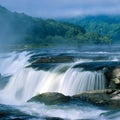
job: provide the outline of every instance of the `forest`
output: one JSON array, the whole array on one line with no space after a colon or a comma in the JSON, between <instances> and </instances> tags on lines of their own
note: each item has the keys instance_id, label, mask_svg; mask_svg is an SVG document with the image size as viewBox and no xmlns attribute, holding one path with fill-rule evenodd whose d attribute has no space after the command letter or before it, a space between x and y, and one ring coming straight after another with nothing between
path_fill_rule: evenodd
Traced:
<instances>
[{"instance_id":1,"label":"forest","mask_svg":"<svg viewBox=\"0 0 120 120\"><path fill-rule=\"evenodd\" d=\"M119 43L120 35L120 15L95 15L97 16L90 15L92 16L88 15L90 16L75 17L71 18L66 18L56 19L59 21L71 23L75 25L83 26L85 28L86 32L88 35L89 37L89 35L100 34L104 36L104 40L106 37L110 39L111 43Z\"/></svg>"},{"instance_id":2,"label":"forest","mask_svg":"<svg viewBox=\"0 0 120 120\"><path fill-rule=\"evenodd\" d=\"M23 13L12 12L1 6L0 7L0 42L1 46L16 46L20 47L23 46L28 48L31 47L43 47L64 45L75 46L80 46L86 44L111 44L116 42L119 40L120 28L120 17L112 16L113 17L105 16L92 16L82 17L72 18L68 18L54 19L56 20L50 19L45 19L34 17L29 16Z\"/></svg>"}]
</instances>

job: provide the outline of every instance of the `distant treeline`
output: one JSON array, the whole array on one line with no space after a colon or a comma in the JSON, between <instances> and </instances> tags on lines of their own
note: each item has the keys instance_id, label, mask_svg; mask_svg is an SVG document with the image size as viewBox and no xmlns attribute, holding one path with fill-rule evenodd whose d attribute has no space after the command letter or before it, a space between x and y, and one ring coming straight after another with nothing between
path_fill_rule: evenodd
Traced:
<instances>
[{"instance_id":1,"label":"distant treeline","mask_svg":"<svg viewBox=\"0 0 120 120\"><path fill-rule=\"evenodd\" d=\"M113 43L120 43L120 15L107 15L109 16L103 15L99 15L97 16L87 16L81 17L67 18L57 20L60 21L74 24L75 25L83 26L85 29L87 34L90 34L87 36L91 36L93 34L99 34L103 36L108 39L109 38L112 44Z\"/></svg>"},{"instance_id":2,"label":"distant treeline","mask_svg":"<svg viewBox=\"0 0 120 120\"><path fill-rule=\"evenodd\" d=\"M21 45L28 46L36 46L63 45L72 45L93 44L110 44L113 38L116 39L120 38L117 35L119 31L120 33L120 29L117 25L116 28L116 30L114 25L112 29L110 26L113 26L110 24L109 26L109 22L105 24L104 22L101 21L97 22L97 20L91 21L87 20L89 17L86 19L85 20L87 21L76 19L71 19L59 21L57 21L50 19L45 20L40 18L37 18L26 15L23 13L10 12L10 11L5 8L1 6L0 7L0 44L6 45L6 44L10 45L23 46ZM115 33L111 33L115 30L116 31L116 35ZM111 28L111 31L111 32L108 32L108 30Z\"/></svg>"}]
</instances>

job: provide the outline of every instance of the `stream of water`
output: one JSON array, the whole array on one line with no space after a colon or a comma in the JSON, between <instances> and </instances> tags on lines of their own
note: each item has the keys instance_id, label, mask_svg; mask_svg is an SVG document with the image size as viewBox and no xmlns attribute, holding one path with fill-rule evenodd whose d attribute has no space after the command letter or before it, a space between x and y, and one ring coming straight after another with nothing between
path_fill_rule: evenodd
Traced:
<instances>
[{"instance_id":1,"label":"stream of water","mask_svg":"<svg viewBox=\"0 0 120 120\"><path fill-rule=\"evenodd\" d=\"M0 118L5 120L10 119L54 119L92 119L99 120L97 119L104 120L114 118L115 120L119 119L120 112L116 111L112 116L112 114L104 116L100 115L103 113L107 113L111 112L110 110L94 106L90 104L79 101L73 101L60 105L54 105L48 106L42 103L27 103L27 99L28 100L35 95L47 92L58 92L70 96L75 95L84 91L95 90L100 90L105 89L105 85L106 81L103 70L99 70L95 71L84 70L81 68L73 68L77 64L96 61L96 62L103 61L120 61L120 57L119 46L110 48L105 46L103 48L99 47L89 47L78 49L49 49L40 49L25 51L17 51L5 53L0 53L0 114L1 114ZM66 62L45 62L43 66L38 69L30 66L33 63L39 59L46 58L55 57L58 56L72 57L72 61ZM43 68L47 66L50 68L45 69Z\"/></svg>"}]
</instances>

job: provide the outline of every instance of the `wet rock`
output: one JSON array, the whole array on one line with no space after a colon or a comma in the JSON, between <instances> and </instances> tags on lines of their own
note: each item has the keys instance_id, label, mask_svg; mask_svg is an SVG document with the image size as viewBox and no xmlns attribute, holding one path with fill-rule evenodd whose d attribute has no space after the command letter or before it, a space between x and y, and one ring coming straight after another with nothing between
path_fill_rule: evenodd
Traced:
<instances>
[{"instance_id":1,"label":"wet rock","mask_svg":"<svg viewBox=\"0 0 120 120\"><path fill-rule=\"evenodd\" d=\"M119 120L120 116L120 109L116 110L112 110L108 112L102 113L100 116L101 119L104 120Z\"/></svg>"},{"instance_id":2,"label":"wet rock","mask_svg":"<svg viewBox=\"0 0 120 120\"><path fill-rule=\"evenodd\" d=\"M32 64L26 67L31 67L37 70L41 70L40 69L44 70L48 70L57 66L58 64L63 63L69 63L74 61L74 57L70 56L45 56L47 57L43 57L39 58L33 62L31 63Z\"/></svg>"},{"instance_id":3,"label":"wet rock","mask_svg":"<svg viewBox=\"0 0 120 120\"><path fill-rule=\"evenodd\" d=\"M58 64L54 63L42 63L40 64L32 64L28 66L27 67L27 68L32 67L33 69L40 70L45 70L46 71L51 69L52 68L56 67Z\"/></svg>"},{"instance_id":4,"label":"wet rock","mask_svg":"<svg viewBox=\"0 0 120 120\"><path fill-rule=\"evenodd\" d=\"M70 56L51 56L47 57L44 57L39 59L32 64L48 63L67 63L65 62L69 63L67 62L73 62L73 58Z\"/></svg>"},{"instance_id":5,"label":"wet rock","mask_svg":"<svg viewBox=\"0 0 120 120\"><path fill-rule=\"evenodd\" d=\"M107 87L111 89L120 89L120 66L119 65L117 66L112 68L108 67L105 72L105 76L107 81Z\"/></svg>"},{"instance_id":6,"label":"wet rock","mask_svg":"<svg viewBox=\"0 0 120 120\"><path fill-rule=\"evenodd\" d=\"M112 80L115 84L120 85L120 67L117 67L113 70L112 75Z\"/></svg>"},{"instance_id":7,"label":"wet rock","mask_svg":"<svg viewBox=\"0 0 120 120\"><path fill-rule=\"evenodd\" d=\"M37 119L37 117L27 114L11 106L7 105L0 104L0 120L24 120L33 119Z\"/></svg>"},{"instance_id":8,"label":"wet rock","mask_svg":"<svg viewBox=\"0 0 120 120\"><path fill-rule=\"evenodd\" d=\"M46 117L43 119L48 120L64 120L64 119L57 117Z\"/></svg>"},{"instance_id":9,"label":"wet rock","mask_svg":"<svg viewBox=\"0 0 120 120\"><path fill-rule=\"evenodd\" d=\"M70 97L68 96L66 96L62 94L54 92L52 93L53 92L49 92L41 94L34 96L36 97L33 97L29 100L26 102L38 102L43 103L47 105L53 105L65 103L70 101Z\"/></svg>"},{"instance_id":10,"label":"wet rock","mask_svg":"<svg viewBox=\"0 0 120 120\"><path fill-rule=\"evenodd\" d=\"M114 90L110 89L108 90L104 90L90 91L86 92L73 96L73 98L76 98L81 100L84 101L97 105L101 105L99 106L103 105L107 107L115 109L113 108L120 108L120 90Z\"/></svg>"},{"instance_id":11,"label":"wet rock","mask_svg":"<svg viewBox=\"0 0 120 120\"><path fill-rule=\"evenodd\" d=\"M99 62L92 62L80 63L74 66L74 68L83 68L83 70L84 70L87 71L85 70L92 71L103 70L104 68L108 68L112 69L120 65L120 62L116 61L103 61Z\"/></svg>"}]
</instances>

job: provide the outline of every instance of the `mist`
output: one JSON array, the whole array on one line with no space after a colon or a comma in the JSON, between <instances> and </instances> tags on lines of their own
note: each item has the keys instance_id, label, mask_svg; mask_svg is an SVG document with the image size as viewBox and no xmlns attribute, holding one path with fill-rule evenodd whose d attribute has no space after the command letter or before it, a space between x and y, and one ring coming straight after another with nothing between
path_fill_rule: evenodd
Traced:
<instances>
[{"instance_id":1,"label":"mist","mask_svg":"<svg viewBox=\"0 0 120 120\"><path fill-rule=\"evenodd\" d=\"M19 13L9 11L9 10L2 6L0 6L0 29L1 27L0 32L0 51L4 51L14 49L15 47L15 49L19 48L23 46L25 42L24 41L25 35L29 29L30 32L30 27L31 27L33 23L31 21L30 17L24 14L17 14Z\"/></svg>"},{"instance_id":2,"label":"mist","mask_svg":"<svg viewBox=\"0 0 120 120\"><path fill-rule=\"evenodd\" d=\"M64 45L78 45L90 43L96 44L105 43L111 43L111 41L118 41L119 37L119 24L120 6L119 8L120 1L118 0L108 0L104 1L104 0L99 1L95 0L86 0L88 1L80 0L73 0L75 1L69 0L70 1L66 0L65 1L61 0L53 0L49 1L45 0L39 0L35 1L29 0L23 0L19 1L13 0L3 0L1 1L0 2L0 29L0 49L8 49L15 46L15 48L23 46L27 46L29 48L34 45L36 47L46 46L48 47L50 45L55 46L57 43L59 46ZM68 18L67 23L61 23L65 21L58 21L61 20L58 18ZM81 16L93 16L93 18L86 17L86 18L81 21ZM54 19L55 17L55 20L48 19L41 19L44 18L50 18ZM94 19L94 16L100 16L99 18ZM74 20L73 20L68 19L72 17L75 18ZM109 23L113 23L110 26ZM108 17L108 16L112 16L113 17ZM98 25L98 21L100 21L99 23ZM76 19L78 17L78 20ZM116 17L113 16L115 15Z\"/></svg>"}]
</instances>

